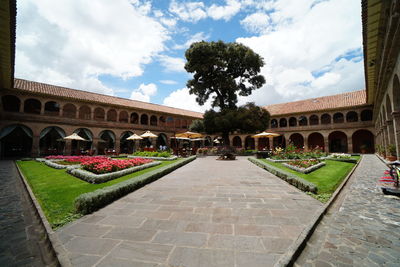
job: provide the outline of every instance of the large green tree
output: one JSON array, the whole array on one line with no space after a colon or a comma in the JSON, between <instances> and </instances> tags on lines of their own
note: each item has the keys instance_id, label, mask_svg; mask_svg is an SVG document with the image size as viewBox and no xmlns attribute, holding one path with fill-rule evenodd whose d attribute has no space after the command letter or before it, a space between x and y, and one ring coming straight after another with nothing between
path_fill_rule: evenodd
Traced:
<instances>
[{"instance_id":1,"label":"large green tree","mask_svg":"<svg viewBox=\"0 0 400 267\"><path fill-rule=\"evenodd\" d=\"M269 119L269 113L264 109L255 105L253 102L237 108L238 96L249 96L253 90L260 88L265 82L264 77L259 73L264 63L262 58L250 48L238 43L210 42L201 41L192 44L185 54L187 61L185 68L188 72L193 73L193 78L186 83L190 93L196 95L196 101L202 106L211 96L212 100L211 104L213 108L219 108L218 112L212 109L207 111L204 115L204 130L208 133L220 133L227 144L229 134L235 131L246 132L254 132L264 130L267 126ZM200 129L199 125L193 125L193 129Z\"/></svg>"},{"instance_id":2,"label":"large green tree","mask_svg":"<svg viewBox=\"0 0 400 267\"><path fill-rule=\"evenodd\" d=\"M256 53L248 47L240 43L208 42L203 41L193 43L185 53L187 61L185 68L189 73L193 73L193 78L187 82L190 94L195 94L197 102L202 105L211 97L213 98L212 103L212 107L219 107L221 111L236 108L237 100L237 96L249 96L253 90L261 87L265 82L264 77L259 74L261 68L264 64L263 59Z\"/></svg>"}]
</instances>

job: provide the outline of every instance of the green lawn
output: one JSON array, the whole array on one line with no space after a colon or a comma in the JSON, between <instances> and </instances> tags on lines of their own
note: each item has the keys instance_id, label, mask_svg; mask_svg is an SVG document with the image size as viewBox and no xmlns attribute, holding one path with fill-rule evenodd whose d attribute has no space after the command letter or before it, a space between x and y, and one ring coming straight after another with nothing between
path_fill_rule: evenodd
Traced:
<instances>
[{"instance_id":1,"label":"green lawn","mask_svg":"<svg viewBox=\"0 0 400 267\"><path fill-rule=\"evenodd\" d=\"M325 160L326 166L316 170L308 174L299 173L282 165L282 163L275 163L264 160L262 160L266 163L276 167L282 169L306 180L316 185L318 189L318 193L315 197L321 201L326 202L350 171L351 171L355 164L330 160ZM353 156L352 158L359 160L360 156Z\"/></svg>"},{"instance_id":2,"label":"green lawn","mask_svg":"<svg viewBox=\"0 0 400 267\"><path fill-rule=\"evenodd\" d=\"M176 162L180 160L179 158L178 160L163 162L160 165L133 173L101 184L91 184L81 180L67 173L65 169L58 170L50 167L41 162L33 161L16 161L22 171L41 206L49 222L53 228L57 228L81 216L82 215L74 213L74 202L75 198L82 194L112 185L138 176L145 173L159 168Z\"/></svg>"}]
</instances>

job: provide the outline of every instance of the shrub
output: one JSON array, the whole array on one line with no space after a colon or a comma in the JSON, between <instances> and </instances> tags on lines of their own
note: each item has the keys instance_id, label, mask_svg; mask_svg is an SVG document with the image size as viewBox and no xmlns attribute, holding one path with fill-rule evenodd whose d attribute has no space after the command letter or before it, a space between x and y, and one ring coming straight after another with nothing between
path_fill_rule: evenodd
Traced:
<instances>
[{"instance_id":1,"label":"shrub","mask_svg":"<svg viewBox=\"0 0 400 267\"><path fill-rule=\"evenodd\" d=\"M160 157L167 158L172 156L172 153L168 151L138 151L133 154L134 156L149 157Z\"/></svg>"},{"instance_id":2,"label":"shrub","mask_svg":"<svg viewBox=\"0 0 400 267\"><path fill-rule=\"evenodd\" d=\"M197 156L193 156L153 171L149 172L137 177L124 181L120 183L91 192L87 193L81 195L75 199L75 208L78 213L87 214L95 211L107 205L131 192L147 184L156 180L180 167L194 160Z\"/></svg>"}]
</instances>

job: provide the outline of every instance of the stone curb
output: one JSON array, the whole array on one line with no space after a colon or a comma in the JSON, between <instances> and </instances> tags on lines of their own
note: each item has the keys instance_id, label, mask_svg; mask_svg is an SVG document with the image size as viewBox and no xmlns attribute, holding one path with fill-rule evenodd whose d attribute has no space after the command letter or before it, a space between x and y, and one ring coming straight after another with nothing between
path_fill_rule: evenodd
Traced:
<instances>
[{"instance_id":1,"label":"stone curb","mask_svg":"<svg viewBox=\"0 0 400 267\"><path fill-rule=\"evenodd\" d=\"M50 225L39 203L29 185L25 177L16 162L14 161L15 166L16 165L17 169L25 188L29 195L31 201L34 205L35 211L46 231L46 238L49 245L56 257L58 261L58 266L65 266L69 267L72 266L71 262L67 256L67 252L63 248L62 244L53 230Z\"/></svg>"},{"instance_id":2,"label":"stone curb","mask_svg":"<svg viewBox=\"0 0 400 267\"><path fill-rule=\"evenodd\" d=\"M127 158L138 158L149 159L161 161L172 161L178 158L177 156L172 156L167 158L161 157L156 157L140 156L128 155Z\"/></svg>"},{"instance_id":3,"label":"stone curb","mask_svg":"<svg viewBox=\"0 0 400 267\"><path fill-rule=\"evenodd\" d=\"M358 166L361 161L363 156L362 155L360 159L356 164L343 181L333 194L330 200L322 207L318 211L313 217L311 221L301 233L295 242L288 248L288 252L281 256L277 263L273 266L293 266L295 262L305 247L308 241L311 237L314 231L327 212L343 189Z\"/></svg>"}]
</instances>

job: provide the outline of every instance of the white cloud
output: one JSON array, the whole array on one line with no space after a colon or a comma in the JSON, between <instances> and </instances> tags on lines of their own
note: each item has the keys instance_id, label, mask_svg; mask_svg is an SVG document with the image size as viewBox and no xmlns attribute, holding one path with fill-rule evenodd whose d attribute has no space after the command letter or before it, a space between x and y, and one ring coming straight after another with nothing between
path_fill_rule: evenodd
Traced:
<instances>
[{"instance_id":1,"label":"white cloud","mask_svg":"<svg viewBox=\"0 0 400 267\"><path fill-rule=\"evenodd\" d=\"M184 70L185 60L181 58L167 56L165 55L160 55L159 58L160 63L165 69L165 71L170 72L186 72L185 68Z\"/></svg>"},{"instance_id":2,"label":"white cloud","mask_svg":"<svg viewBox=\"0 0 400 267\"><path fill-rule=\"evenodd\" d=\"M179 82L172 80L160 80L159 82L163 84L172 85L176 84Z\"/></svg>"},{"instance_id":3,"label":"white cloud","mask_svg":"<svg viewBox=\"0 0 400 267\"><path fill-rule=\"evenodd\" d=\"M196 42L203 41L207 40L210 36L205 34L204 32L198 32L190 37L184 44L178 45L176 45L172 48L177 49L185 49L189 47L192 43Z\"/></svg>"},{"instance_id":4,"label":"white cloud","mask_svg":"<svg viewBox=\"0 0 400 267\"><path fill-rule=\"evenodd\" d=\"M18 1L16 57L16 77L39 81L108 94L113 94L113 90L102 84L99 79L100 75L110 75L125 79L130 77L143 75L143 65L150 63L152 59L165 49L164 42L169 39L169 34L165 28L154 19L146 15L151 7L150 2L136 1L115 0L111 6L107 0L91 1L77 0L72 2L67 0L54 1L48 0Z\"/></svg>"},{"instance_id":5,"label":"white cloud","mask_svg":"<svg viewBox=\"0 0 400 267\"><path fill-rule=\"evenodd\" d=\"M169 7L169 11L172 13L176 14L181 20L189 22L197 22L202 19L204 19L208 16L205 10L205 6L203 2L182 2L180 3L175 0L172 0Z\"/></svg>"},{"instance_id":6,"label":"white cloud","mask_svg":"<svg viewBox=\"0 0 400 267\"><path fill-rule=\"evenodd\" d=\"M172 92L169 96L164 99L163 104L167 106L195 111L200 112L205 112L206 110L211 108L211 103L212 102L208 101L202 106L200 106L196 101L196 96L194 95L190 95L189 93L189 89L187 88L183 88Z\"/></svg>"},{"instance_id":7,"label":"white cloud","mask_svg":"<svg viewBox=\"0 0 400 267\"><path fill-rule=\"evenodd\" d=\"M238 38L237 41L250 47L264 58L265 64L261 72L268 82L264 87L255 91L251 96L239 101L255 101L262 105L280 102L284 102L356 90L364 89L363 64L359 57L355 59L338 58L352 51L361 51L362 44L360 11L361 5L356 1L334 0L319 2L313 5L313 1L293 0L278 0L273 2L274 12L269 13L274 29L270 32L267 24L264 31L260 28L261 35L248 38ZM337 7L347 6L340 12L336 12Z\"/></svg>"},{"instance_id":8,"label":"white cloud","mask_svg":"<svg viewBox=\"0 0 400 267\"><path fill-rule=\"evenodd\" d=\"M215 20L224 19L222 20L228 21L239 12L241 8L241 4L239 1L235 0L226 0L226 5L224 6L219 6L215 4L213 4L208 8L207 12L209 16Z\"/></svg>"},{"instance_id":9,"label":"white cloud","mask_svg":"<svg viewBox=\"0 0 400 267\"><path fill-rule=\"evenodd\" d=\"M147 85L142 83L138 88L133 91L132 92L130 98L134 100L137 100L146 102L150 102L150 97L156 94L157 90L157 86L155 84L151 83L147 84Z\"/></svg>"},{"instance_id":10,"label":"white cloud","mask_svg":"<svg viewBox=\"0 0 400 267\"><path fill-rule=\"evenodd\" d=\"M247 16L247 17L240 21L240 24L248 31L252 33L261 33L270 31L271 27L271 21L270 17L266 14L261 12L257 12Z\"/></svg>"}]
</instances>

